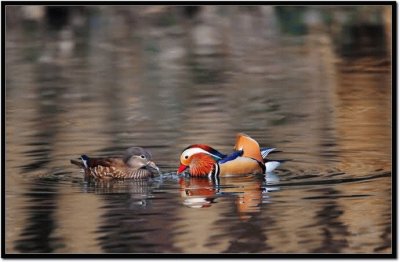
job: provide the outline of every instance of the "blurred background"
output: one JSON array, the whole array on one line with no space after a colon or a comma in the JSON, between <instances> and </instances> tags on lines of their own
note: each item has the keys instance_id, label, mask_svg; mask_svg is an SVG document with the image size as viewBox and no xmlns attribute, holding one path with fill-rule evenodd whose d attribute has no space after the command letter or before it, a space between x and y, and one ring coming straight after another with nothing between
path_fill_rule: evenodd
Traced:
<instances>
[{"instance_id":1,"label":"blurred background","mask_svg":"<svg viewBox=\"0 0 400 262\"><path fill-rule=\"evenodd\" d=\"M6 5L6 37L5 41L6 93L6 253L48 252L79 253L119 252L250 253L391 253L391 194L392 6L54 6L30 6ZM120 154L129 146L142 146L151 150L155 161L166 174L176 171L182 149L193 143L206 143L225 153L233 149L236 132L244 132L253 137L263 146L277 147L281 152L271 157L288 160L276 173L278 180L272 189L266 179L227 180L219 190L209 181L185 180L175 177L150 183L85 184L79 171L68 163L82 154L101 156Z\"/></svg>"}]
</instances>

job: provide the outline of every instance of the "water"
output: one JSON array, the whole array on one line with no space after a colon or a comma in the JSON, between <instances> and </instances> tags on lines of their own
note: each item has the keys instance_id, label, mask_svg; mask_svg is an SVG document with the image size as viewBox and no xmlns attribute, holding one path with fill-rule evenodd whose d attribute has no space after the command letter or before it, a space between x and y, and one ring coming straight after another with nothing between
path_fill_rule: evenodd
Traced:
<instances>
[{"instance_id":1,"label":"water","mask_svg":"<svg viewBox=\"0 0 400 262\"><path fill-rule=\"evenodd\" d=\"M31 23L7 25L6 44L6 137L5 190L6 253L306 253L392 253L391 81L390 60L383 46L340 46L332 35L318 30L299 35L284 34L274 26L262 31L258 25L279 23L278 18L267 18L242 11L221 15L221 21L206 12L196 21L179 16L166 16L158 9L138 14L141 19L130 21L122 9L114 8L91 13L84 24L59 31ZM181 151L190 144L206 143L224 152L230 152L237 132L244 132L256 139L262 146L277 147L282 152L273 154L271 158L288 160L275 173L259 177L223 178L216 185L213 180L178 177L175 173ZM129 146L141 146L149 149L163 173L161 177L146 181L84 182L82 171L68 162L82 154L101 156L120 154ZM349 56L346 48L357 49L357 57ZM122 16L117 16L112 12L121 12ZM228 26L235 21L235 27Z\"/></svg>"}]
</instances>

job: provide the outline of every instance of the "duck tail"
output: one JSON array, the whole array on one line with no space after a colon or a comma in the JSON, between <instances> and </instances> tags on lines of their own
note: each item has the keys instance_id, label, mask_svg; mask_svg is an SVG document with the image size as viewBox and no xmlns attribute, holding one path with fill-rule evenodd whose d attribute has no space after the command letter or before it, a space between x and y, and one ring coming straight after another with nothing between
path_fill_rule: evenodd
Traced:
<instances>
[{"instance_id":1,"label":"duck tail","mask_svg":"<svg viewBox=\"0 0 400 262\"><path fill-rule=\"evenodd\" d=\"M84 168L84 164L80 161L78 160L72 159L71 158L70 163L82 168Z\"/></svg>"},{"instance_id":2,"label":"duck tail","mask_svg":"<svg viewBox=\"0 0 400 262\"><path fill-rule=\"evenodd\" d=\"M278 161L272 160L274 161L269 161L265 163L266 170L265 168L265 173L269 173L276 169L277 167L281 165L282 161Z\"/></svg>"},{"instance_id":3,"label":"duck tail","mask_svg":"<svg viewBox=\"0 0 400 262\"><path fill-rule=\"evenodd\" d=\"M264 158L265 160L268 155L269 154L273 151L275 151L276 148L264 147L260 149L263 160Z\"/></svg>"},{"instance_id":4,"label":"duck tail","mask_svg":"<svg viewBox=\"0 0 400 262\"><path fill-rule=\"evenodd\" d=\"M88 165L89 157L85 155L81 155L80 160L82 161L80 161L73 159L70 160L71 164L77 165L78 166L82 168L88 168Z\"/></svg>"}]
</instances>

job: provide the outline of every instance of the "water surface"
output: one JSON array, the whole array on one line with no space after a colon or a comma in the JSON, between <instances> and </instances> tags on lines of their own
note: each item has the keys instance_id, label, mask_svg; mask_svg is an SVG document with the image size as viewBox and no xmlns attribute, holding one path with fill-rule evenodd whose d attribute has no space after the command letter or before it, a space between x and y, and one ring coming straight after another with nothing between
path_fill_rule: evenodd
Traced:
<instances>
[{"instance_id":1,"label":"water surface","mask_svg":"<svg viewBox=\"0 0 400 262\"><path fill-rule=\"evenodd\" d=\"M386 48L375 44L373 49L365 43L354 46L337 44L334 35L318 30L296 35L284 33L278 26L264 26L279 23L279 15L266 16L272 9L263 9L263 15L255 16L248 10L208 16L206 12L193 20L183 16L174 16L170 23L156 10L135 13L139 19L129 20L123 10L116 8L90 13L84 25L65 29L44 28L34 24L8 24L6 38L6 141L5 184L6 253L362 253L392 253L391 85L390 59ZM237 132L244 132L253 137L263 146L277 147L281 152L270 157L288 160L271 175L220 179L217 184L211 180L180 177L175 174L182 149L193 143L206 143L224 152L230 152ZM101 156L120 154L131 145L149 149L164 175L148 181L85 182L81 171L68 161L82 154ZM349 49L360 51L354 56L349 55Z\"/></svg>"}]
</instances>

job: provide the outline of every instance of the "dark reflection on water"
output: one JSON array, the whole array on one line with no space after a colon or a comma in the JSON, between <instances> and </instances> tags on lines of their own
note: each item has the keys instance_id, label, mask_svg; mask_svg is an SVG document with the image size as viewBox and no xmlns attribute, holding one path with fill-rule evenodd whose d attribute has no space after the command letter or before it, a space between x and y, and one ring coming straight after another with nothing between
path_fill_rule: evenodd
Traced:
<instances>
[{"instance_id":1,"label":"dark reflection on water","mask_svg":"<svg viewBox=\"0 0 400 262\"><path fill-rule=\"evenodd\" d=\"M352 8L320 8L228 7L155 7L84 7L65 9L43 8L46 19L40 19L40 8L31 10L14 7L7 8L6 63L6 253L308 253L392 253L391 202L391 94L390 25L387 21L388 9L376 6L368 7L371 20L350 20L365 11ZM175 174L181 150L191 143L207 143L224 152L231 152L236 132L247 132L263 146L277 147L280 151L270 158L288 160L274 173L263 176L248 176L237 178L203 179L183 177ZM68 162L82 153L100 156L115 155L134 145L148 148L163 172L161 177L140 181L86 181L79 170Z\"/></svg>"},{"instance_id":2,"label":"dark reflection on water","mask_svg":"<svg viewBox=\"0 0 400 262\"><path fill-rule=\"evenodd\" d=\"M57 189L58 185L57 181L47 181L48 187L44 188L36 185L35 181L32 181L33 185L30 192L25 194L24 198L29 199L26 209L28 210L28 221L18 239L15 243L15 248L18 252L27 253L43 253L54 252L62 242L62 239L52 236L52 234L57 226L54 217L54 211L57 207Z\"/></svg>"},{"instance_id":3,"label":"dark reflection on water","mask_svg":"<svg viewBox=\"0 0 400 262\"><path fill-rule=\"evenodd\" d=\"M329 198L323 204L323 206L320 211L317 212L315 217L316 223L309 226L315 229L316 228L321 228L319 233L323 236L322 244L313 251L319 253L338 253L344 248L348 246L347 242L346 237L349 233L346 226L338 219L343 213L338 205L335 200ZM330 188L320 188L317 193L328 196L334 194L340 193L334 189Z\"/></svg>"},{"instance_id":4,"label":"dark reflection on water","mask_svg":"<svg viewBox=\"0 0 400 262\"><path fill-rule=\"evenodd\" d=\"M152 192L152 186L150 182L146 181L129 181L126 190L120 190L123 192L119 193L118 186L109 191L109 185L101 185L101 187L106 186L108 194L102 194L102 198L105 204L102 208L106 210L101 216L103 221L99 226L97 232L100 235L97 240L103 251L113 253L131 253L138 252L153 253L163 249L163 252L179 252L170 240L173 234L170 229L173 222L176 218L176 205L174 205L174 195L169 193L164 193ZM166 209L159 205L157 201L162 201L164 206L169 204L170 208ZM158 233L163 231L163 235ZM96 193L100 192L96 190Z\"/></svg>"}]
</instances>

